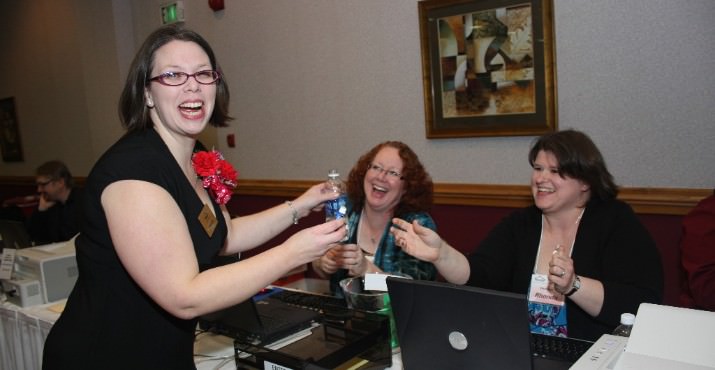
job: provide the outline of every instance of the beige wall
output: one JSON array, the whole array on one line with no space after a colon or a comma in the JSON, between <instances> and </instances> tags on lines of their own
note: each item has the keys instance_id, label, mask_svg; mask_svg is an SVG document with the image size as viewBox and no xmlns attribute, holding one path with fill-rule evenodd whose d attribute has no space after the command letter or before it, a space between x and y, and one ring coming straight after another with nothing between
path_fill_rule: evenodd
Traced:
<instances>
[{"instance_id":1,"label":"beige wall","mask_svg":"<svg viewBox=\"0 0 715 370\"><path fill-rule=\"evenodd\" d=\"M217 145L238 168L243 179L321 179L332 166L347 172L360 153L382 140L395 139L407 142L421 157L437 182L500 184L524 184L528 177L526 154L533 137L480 138L429 140L425 139L417 7L417 0L227 0L225 11L213 13L204 0L186 0L186 25L202 33L213 46L232 90L231 110L236 119L230 128L218 131ZM715 115L715 51L709 46L715 33L715 2L708 0L601 0L555 0L558 112L560 126L584 130L596 140L618 182L624 186L703 188L715 187L715 125L712 120ZM26 175L47 157L63 157L79 175L86 175L92 163L121 133L116 116L116 102L126 68L137 45L158 25L160 0L0 0L0 42L7 46L0 53L0 97L15 96L25 151L25 163L0 163L1 175ZM225 134L236 133L237 148L226 148Z\"/></svg>"},{"instance_id":2,"label":"beige wall","mask_svg":"<svg viewBox=\"0 0 715 370\"><path fill-rule=\"evenodd\" d=\"M0 4L0 42L3 46L0 53L0 98L14 97L24 152L24 163L0 163L0 170L4 175L32 174L36 166L48 159L61 159L67 162L78 175L86 174L100 151L105 149L122 131L117 125L116 100L118 95L119 79L113 28L113 15L110 1L39 0L27 1L14 1L2 0Z\"/></svg>"}]
</instances>

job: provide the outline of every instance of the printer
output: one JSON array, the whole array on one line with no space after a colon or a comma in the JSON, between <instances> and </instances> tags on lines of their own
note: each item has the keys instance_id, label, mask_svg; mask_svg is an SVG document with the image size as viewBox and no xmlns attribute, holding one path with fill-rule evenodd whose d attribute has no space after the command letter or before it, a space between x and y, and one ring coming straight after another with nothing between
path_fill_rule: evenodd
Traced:
<instances>
[{"instance_id":1,"label":"printer","mask_svg":"<svg viewBox=\"0 0 715 370\"><path fill-rule=\"evenodd\" d=\"M66 298L74 287L78 274L75 252L74 238L66 242L56 243L16 250L13 275L11 279L2 281L3 289L8 296L9 301L23 307L38 304L48 303Z\"/></svg>"},{"instance_id":2,"label":"printer","mask_svg":"<svg viewBox=\"0 0 715 370\"><path fill-rule=\"evenodd\" d=\"M715 353L712 349L712 345L715 340L715 312L641 302L636 315L636 321L628 338L604 334L573 365L569 370L669 370L673 369L684 370L708 370L715 369Z\"/></svg>"}]
</instances>

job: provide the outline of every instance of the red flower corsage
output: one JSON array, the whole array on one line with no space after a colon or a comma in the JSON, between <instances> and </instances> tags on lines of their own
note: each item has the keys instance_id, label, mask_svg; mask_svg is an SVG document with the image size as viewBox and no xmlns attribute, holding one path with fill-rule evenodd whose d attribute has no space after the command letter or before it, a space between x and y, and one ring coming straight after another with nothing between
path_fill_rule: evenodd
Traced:
<instances>
[{"instance_id":1,"label":"red flower corsage","mask_svg":"<svg viewBox=\"0 0 715 370\"><path fill-rule=\"evenodd\" d=\"M224 159L221 153L215 150L209 151L202 151L194 153L192 159L193 166L197 174L202 180L202 186L210 191L217 203L224 205L229 201L232 195L232 191L237 185L237 178L238 174L231 164Z\"/></svg>"}]
</instances>

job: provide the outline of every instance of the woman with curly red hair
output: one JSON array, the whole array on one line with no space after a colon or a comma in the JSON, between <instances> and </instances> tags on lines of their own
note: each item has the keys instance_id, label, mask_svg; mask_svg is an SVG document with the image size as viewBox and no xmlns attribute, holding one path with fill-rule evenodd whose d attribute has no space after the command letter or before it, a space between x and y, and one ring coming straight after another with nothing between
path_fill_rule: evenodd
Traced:
<instances>
[{"instance_id":1,"label":"woman with curly red hair","mask_svg":"<svg viewBox=\"0 0 715 370\"><path fill-rule=\"evenodd\" d=\"M415 279L434 280L436 276L436 269L432 263L422 261L409 255L396 246L394 238L389 232L392 217L413 221L434 231L437 227L428 212L431 207L433 199L433 184L431 178L412 149L404 143L397 141L388 141L379 144L361 156L350 172L347 181L347 191L349 200L348 221L349 236L346 243L337 245L313 262L313 268L321 277L330 277L332 290L339 294L338 283L341 279L376 272L398 273L408 275Z\"/></svg>"}]
</instances>

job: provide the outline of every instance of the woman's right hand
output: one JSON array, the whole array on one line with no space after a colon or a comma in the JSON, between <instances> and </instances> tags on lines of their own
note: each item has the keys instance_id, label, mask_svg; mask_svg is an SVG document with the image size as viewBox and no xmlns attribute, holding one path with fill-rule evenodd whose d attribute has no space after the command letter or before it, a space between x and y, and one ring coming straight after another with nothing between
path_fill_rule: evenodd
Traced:
<instances>
[{"instance_id":1,"label":"woman's right hand","mask_svg":"<svg viewBox=\"0 0 715 370\"><path fill-rule=\"evenodd\" d=\"M434 263L440 257L440 249L443 243L441 237L434 231L421 225L416 221L409 223L399 218L395 218L391 221L395 225L391 227L390 231L394 236L396 245L400 247L405 252L421 260Z\"/></svg>"},{"instance_id":2,"label":"woman's right hand","mask_svg":"<svg viewBox=\"0 0 715 370\"><path fill-rule=\"evenodd\" d=\"M297 259L303 263L309 263L324 256L334 244L343 239L347 233L344 219L334 220L298 231L285 241L284 244L295 251Z\"/></svg>"}]
</instances>

